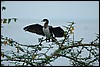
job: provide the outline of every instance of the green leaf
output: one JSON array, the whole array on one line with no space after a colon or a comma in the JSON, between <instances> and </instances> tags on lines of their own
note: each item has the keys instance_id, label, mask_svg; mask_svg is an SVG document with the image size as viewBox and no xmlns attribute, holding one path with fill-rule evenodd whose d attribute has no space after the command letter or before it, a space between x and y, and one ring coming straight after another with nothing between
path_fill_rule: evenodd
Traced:
<instances>
[{"instance_id":1,"label":"green leaf","mask_svg":"<svg viewBox=\"0 0 100 67\"><path fill-rule=\"evenodd\" d=\"M9 37L5 37L6 41L8 38Z\"/></svg>"},{"instance_id":2,"label":"green leaf","mask_svg":"<svg viewBox=\"0 0 100 67\"><path fill-rule=\"evenodd\" d=\"M41 49L41 47L38 47L39 52Z\"/></svg>"},{"instance_id":3,"label":"green leaf","mask_svg":"<svg viewBox=\"0 0 100 67\"><path fill-rule=\"evenodd\" d=\"M10 59L11 59L11 57L6 55L7 58Z\"/></svg>"},{"instance_id":4,"label":"green leaf","mask_svg":"<svg viewBox=\"0 0 100 67\"><path fill-rule=\"evenodd\" d=\"M6 7L4 5L2 8L2 11L6 9Z\"/></svg>"},{"instance_id":5,"label":"green leaf","mask_svg":"<svg viewBox=\"0 0 100 67\"><path fill-rule=\"evenodd\" d=\"M11 18L15 21L13 22L16 22L17 18Z\"/></svg>"},{"instance_id":6,"label":"green leaf","mask_svg":"<svg viewBox=\"0 0 100 67\"><path fill-rule=\"evenodd\" d=\"M74 24L74 21L71 23Z\"/></svg>"},{"instance_id":7,"label":"green leaf","mask_svg":"<svg viewBox=\"0 0 100 67\"><path fill-rule=\"evenodd\" d=\"M65 26L62 26L66 28L67 31L69 27Z\"/></svg>"},{"instance_id":8,"label":"green leaf","mask_svg":"<svg viewBox=\"0 0 100 67\"><path fill-rule=\"evenodd\" d=\"M11 19L8 19L8 25L10 23Z\"/></svg>"},{"instance_id":9,"label":"green leaf","mask_svg":"<svg viewBox=\"0 0 100 67\"><path fill-rule=\"evenodd\" d=\"M10 46L13 46L12 42L11 44L10 42Z\"/></svg>"},{"instance_id":10,"label":"green leaf","mask_svg":"<svg viewBox=\"0 0 100 67\"><path fill-rule=\"evenodd\" d=\"M3 23L7 23L7 19L4 19Z\"/></svg>"}]
</instances>

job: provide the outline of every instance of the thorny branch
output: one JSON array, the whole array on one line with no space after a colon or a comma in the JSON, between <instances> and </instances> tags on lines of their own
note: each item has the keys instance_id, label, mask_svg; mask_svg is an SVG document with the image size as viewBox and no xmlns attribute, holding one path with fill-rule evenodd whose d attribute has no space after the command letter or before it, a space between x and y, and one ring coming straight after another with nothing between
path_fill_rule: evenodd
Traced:
<instances>
[{"instance_id":1,"label":"thorny branch","mask_svg":"<svg viewBox=\"0 0 100 67\"><path fill-rule=\"evenodd\" d=\"M18 63L23 62L22 66L23 65L39 66L46 66L48 64L52 66L53 65L49 62L53 62L56 59L60 57L64 57L69 59L71 60L71 64L74 66L90 66L91 64L92 63L93 63L98 60L99 63L99 57L98 59L99 55L98 53L99 47L99 36L97 36L97 38L89 44L85 44L81 43L81 41L74 43L74 42L73 40L71 45L71 42L69 40L70 34L68 33L72 30L69 29L74 27L72 25L74 24L71 24L70 27L65 27L67 28L67 32L66 30L64 38L62 41L59 41L56 39L55 38L53 43L56 47L56 50L53 45L50 44L46 46L44 46L43 41L44 43L45 39L41 38L39 42L39 44L35 45L24 45L17 42L10 38L6 37L3 37L1 34L1 43L2 45L0 46L4 45L8 45L14 47L16 50L16 52L12 51L8 51L4 52L2 48L1 51L2 49L1 53L1 57L5 58L4 57L7 59L2 59L2 61L0 62L7 61L17 61ZM87 57L81 57L81 55L84 50L85 49L89 52L89 56ZM55 49L54 51L50 53L51 49ZM5 53L7 52L11 53L9 54ZM92 56L95 59L91 59ZM84 62L84 61L88 61L89 62ZM66 43L67 41L67 45ZM20 63L19 65L21 65Z\"/></svg>"}]
</instances>

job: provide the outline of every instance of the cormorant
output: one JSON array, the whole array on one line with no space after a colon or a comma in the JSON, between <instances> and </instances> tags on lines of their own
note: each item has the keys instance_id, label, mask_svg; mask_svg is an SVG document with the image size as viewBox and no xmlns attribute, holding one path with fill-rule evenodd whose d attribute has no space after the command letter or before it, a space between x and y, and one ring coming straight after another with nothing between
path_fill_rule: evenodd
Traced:
<instances>
[{"instance_id":1,"label":"cormorant","mask_svg":"<svg viewBox=\"0 0 100 67\"><path fill-rule=\"evenodd\" d=\"M27 26L23 28L24 30L29 32L38 34L39 35L46 36L46 41L49 40L50 42L50 38L53 39L55 39L55 37L63 37L64 35L64 30L60 27L53 27L48 25L49 23L48 19L43 19L42 22L45 22L43 26L39 24L35 24ZM52 39L52 41L53 41L53 40Z\"/></svg>"}]
</instances>

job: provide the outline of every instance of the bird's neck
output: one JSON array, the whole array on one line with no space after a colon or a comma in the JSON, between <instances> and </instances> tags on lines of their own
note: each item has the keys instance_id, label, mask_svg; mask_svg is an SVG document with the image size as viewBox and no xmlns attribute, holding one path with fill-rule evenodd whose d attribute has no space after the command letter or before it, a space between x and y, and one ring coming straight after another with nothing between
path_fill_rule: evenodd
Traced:
<instances>
[{"instance_id":1,"label":"bird's neck","mask_svg":"<svg viewBox=\"0 0 100 67\"><path fill-rule=\"evenodd\" d=\"M48 24L46 22L44 25L44 28L47 28L48 26Z\"/></svg>"}]
</instances>

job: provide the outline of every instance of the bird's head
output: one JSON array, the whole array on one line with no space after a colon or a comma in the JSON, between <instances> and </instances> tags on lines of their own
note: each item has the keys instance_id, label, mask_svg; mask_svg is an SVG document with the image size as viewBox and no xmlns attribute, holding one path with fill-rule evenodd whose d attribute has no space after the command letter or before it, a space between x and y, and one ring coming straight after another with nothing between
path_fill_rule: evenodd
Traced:
<instances>
[{"instance_id":1,"label":"bird's head","mask_svg":"<svg viewBox=\"0 0 100 67\"><path fill-rule=\"evenodd\" d=\"M48 19L44 19L40 22L45 22L47 25L49 22L49 20Z\"/></svg>"}]
</instances>

